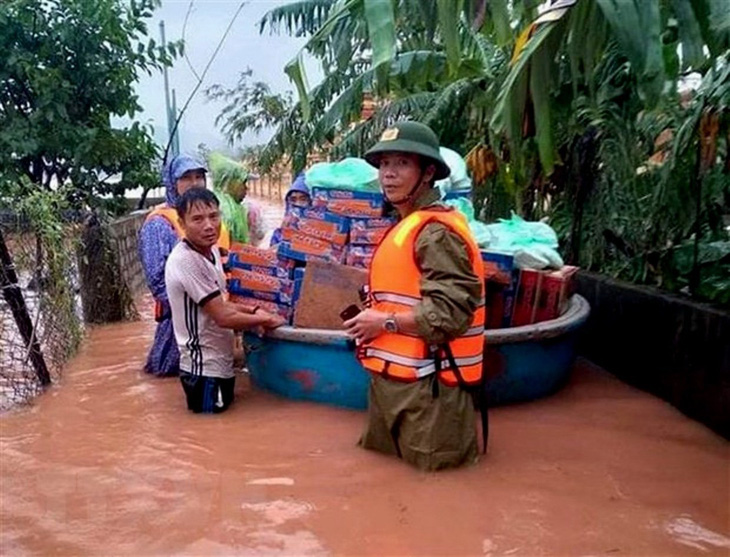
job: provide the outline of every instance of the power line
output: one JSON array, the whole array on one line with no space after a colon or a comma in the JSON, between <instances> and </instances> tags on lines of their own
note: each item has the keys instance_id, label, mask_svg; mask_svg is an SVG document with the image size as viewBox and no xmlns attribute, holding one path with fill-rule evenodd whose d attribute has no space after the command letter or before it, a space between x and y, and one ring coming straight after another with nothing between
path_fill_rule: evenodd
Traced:
<instances>
[{"instance_id":1,"label":"power line","mask_svg":"<svg viewBox=\"0 0 730 557\"><path fill-rule=\"evenodd\" d=\"M220 40L204 69L195 87L187 99L176 119L163 155L163 166L166 164L168 153L180 121L190 103L202 84L205 77L209 69L219 52L233 25L238 16L247 2L244 0L240 4L229 23Z\"/></svg>"},{"instance_id":2,"label":"power line","mask_svg":"<svg viewBox=\"0 0 730 557\"><path fill-rule=\"evenodd\" d=\"M196 78L196 79L200 80L200 77L193 66L189 58L187 53L187 49L185 49L185 43L186 31L188 20L195 0L190 0L184 20L182 31L183 51L183 55L191 71Z\"/></svg>"}]
</instances>

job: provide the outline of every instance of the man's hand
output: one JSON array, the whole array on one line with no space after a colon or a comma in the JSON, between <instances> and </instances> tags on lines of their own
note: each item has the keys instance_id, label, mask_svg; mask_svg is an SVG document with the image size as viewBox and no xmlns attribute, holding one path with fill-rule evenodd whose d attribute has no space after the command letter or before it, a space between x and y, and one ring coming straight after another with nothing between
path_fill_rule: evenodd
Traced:
<instances>
[{"instance_id":1,"label":"man's hand","mask_svg":"<svg viewBox=\"0 0 730 557\"><path fill-rule=\"evenodd\" d=\"M286 320L278 314L274 314L267 312L263 310L258 310L255 315L267 319L262 325L265 329L274 329L281 326L286 324Z\"/></svg>"},{"instance_id":2,"label":"man's hand","mask_svg":"<svg viewBox=\"0 0 730 557\"><path fill-rule=\"evenodd\" d=\"M344 322L344 326L349 334L360 343L371 341L382 333L384 324L389 315L387 313L371 309L366 309L353 318Z\"/></svg>"},{"instance_id":3,"label":"man's hand","mask_svg":"<svg viewBox=\"0 0 730 557\"><path fill-rule=\"evenodd\" d=\"M267 330L270 330L286 324L286 320L282 317L276 314L273 314L260 309L257 309L254 314L258 318L262 319L262 322L251 330L259 337L264 337Z\"/></svg>"}]
</instances>

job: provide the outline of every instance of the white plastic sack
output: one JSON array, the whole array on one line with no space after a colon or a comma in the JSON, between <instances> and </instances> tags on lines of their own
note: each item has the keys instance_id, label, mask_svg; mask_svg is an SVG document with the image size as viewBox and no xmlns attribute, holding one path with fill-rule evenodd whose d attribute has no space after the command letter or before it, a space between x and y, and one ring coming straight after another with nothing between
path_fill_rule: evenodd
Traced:
<instances>
[{"instance_id":1,"label":"white plastic sack","mask_svg":"<svg viewBox=\"0 0 730 557\"><path fill-rule=\"evenodd\" d=\"M459 190L470 191L472 187L472 183L469 177L466 163L463 157L456 152L448 148L440 147L439 151L442 157L449 167L451 172L450 177L436 181L436 185L440 190L443 198L448 193L454 190Z\"/></svg>"}]
</instances>

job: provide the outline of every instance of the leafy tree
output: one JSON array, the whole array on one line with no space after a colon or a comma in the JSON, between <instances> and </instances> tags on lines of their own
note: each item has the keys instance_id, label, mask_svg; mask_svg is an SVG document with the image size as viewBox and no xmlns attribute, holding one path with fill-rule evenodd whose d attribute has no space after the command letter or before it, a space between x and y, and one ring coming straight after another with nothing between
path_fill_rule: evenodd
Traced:
<instances>
[{"instance_id":1,"label":"leafy tree","mask_svg":"<svg viewBox=\"0 0 730 557\"><path fill-rule=\"evenodd\" d=\"M240 139L248 132L252 132L257 135L263 130L277 126L293 106L293 100L290 92L283 95L272 93L268 84L260 81L252 81L253 71L249 67L240 74L238 82L233 88L227 89L217 83L206 90L206 95L210 100L223 101L227 103L215 121L216 125L220 125L223 132L231 144Z\"/></svg>"},{"instance_id":2,"label":"leafy tree","mask_svg":"<svg viewBox=\"0 0 730 557\"><path fill-rule=\"evenodd\" d=\"M172 42L164 49L148 36L147 23L161 0L4 0L0 5L0 192L7 192L9 184L22 184L24 176L36 187L50 189L70 182L69 199L76 206L97 203L97 196L105 194L122 197L126 189L141 186L148 188L158 183L157 163L158 150L152 140L150 131L136 122L124 128L112 126L112 118L133 118L141 109L133 86L141 72L151 73L169 65L182 50L182 43Z\"/></svg>"},{"instance_id":3,"label":"leafy tree","mask_svg":"<svg viewBox=\"0 0 730 557\"><path fill-rule=\"evenodd\" d=\"M565 243L568 258L582 266L644 283L665 284L677 290L687 283L695 293L706 276L723 276L730 254L722 216L728 214L730 94L730 22L726 0L435 0L299 0L269 11L260 22L261 29L308 38L301 52L284 69L298 88L299 100L284 118L260 156L264 168L289 155L295 172L305 163L307 154L325 146L337 156L361 154L387 125L403 117L425 121L437 130L443 144L461 151L482 154L474 159L483 170L476 192L493 218L512 208L529 218L549 217ZM310 88L302 61L305 54L319 60L325 78ZM703 85L690 100L677 92L682 79L693 72L704 77ZM379 108L371 119L359 122L362 97L367 91L375 97ZM728 280L699 295L717 300L729 294ZM698 145L712 144L706 170L698 166ZM664 154L656 152L656 141L663 134L670 138ZM714 266L697 274L697 264ZM687 260L695 270L688 277ZM651 159L667 160L655 167Z\"/></svg>"}]
</instances>

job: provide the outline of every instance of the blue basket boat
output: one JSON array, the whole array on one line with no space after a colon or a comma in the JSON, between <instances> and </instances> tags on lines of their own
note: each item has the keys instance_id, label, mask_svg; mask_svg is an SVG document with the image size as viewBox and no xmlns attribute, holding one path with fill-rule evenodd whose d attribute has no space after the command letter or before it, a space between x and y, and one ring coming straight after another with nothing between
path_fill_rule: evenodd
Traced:
<instances>
[{"instance_id":1,"label":"blue basket boat","mask_svg":"<svg viewBox=\"0 0 730 557\"><path fill-rule=\"evenodd\" d=\"M292 399L312 401L355 409L366 409L369 377L355 358L351 343L343 331L297 328L284 326L261 338L247 334L245 338L248 367L254 384L258 387ZM575 358L575 344L578 332L590 313L589 303L579 295L573 295L565 313L557 319L525 326L485 331L485 365L486 385L490 406L533 400L553 393L567 381Z\"/></svg>"}]
</instances>

